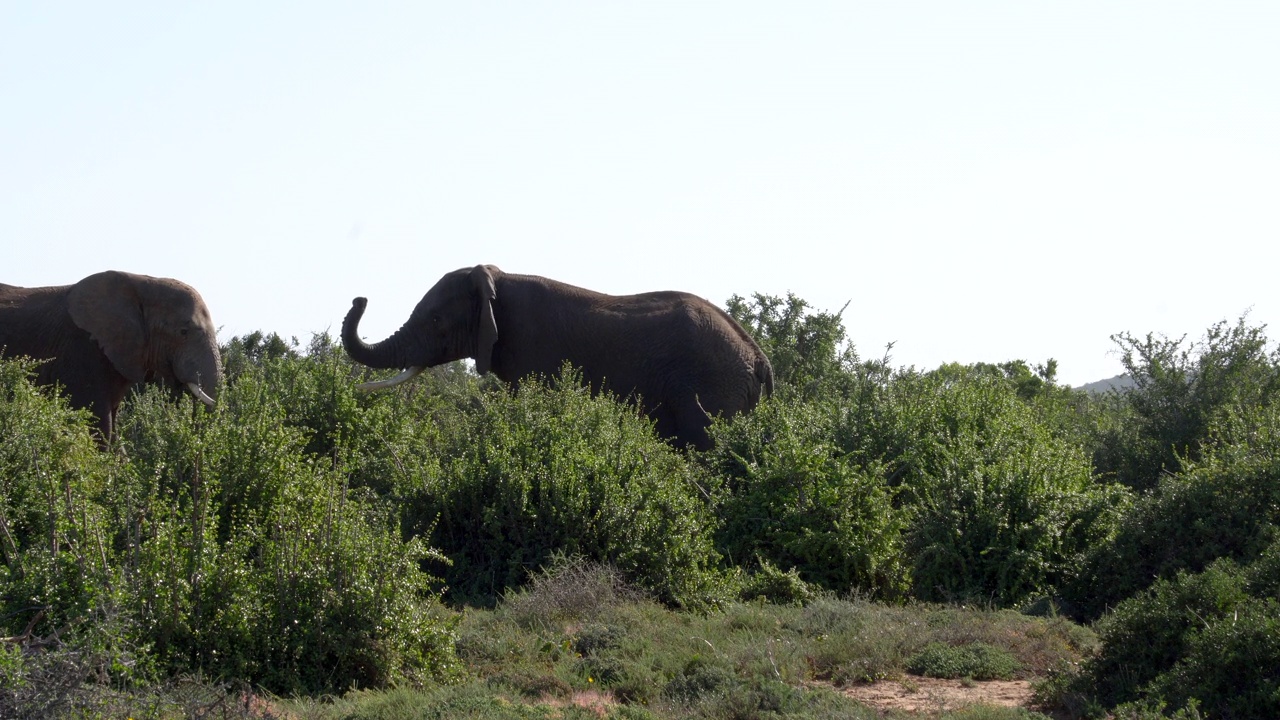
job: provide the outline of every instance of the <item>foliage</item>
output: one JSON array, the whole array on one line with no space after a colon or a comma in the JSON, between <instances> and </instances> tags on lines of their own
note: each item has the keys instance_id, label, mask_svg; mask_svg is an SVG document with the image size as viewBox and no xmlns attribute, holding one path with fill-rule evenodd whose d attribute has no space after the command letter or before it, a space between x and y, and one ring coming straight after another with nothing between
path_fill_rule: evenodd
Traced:
<instances>
[{"instance_id":1,"label":"foliage","mask_svg":"<svg viewBox=\"0 0 1280 720\"><path fill-rule=\"evenodd\" d=\"M1066 575L1093 538L1107 530L1092 527L1110 498L1093 483L1087 459L1075 448L1054 437L1023 403L1001 385L978 380L938 386L927 382L936 392L924 401L936 403L929 427L920 427L922 442L916 447L919 466L905 488L916 511L909 542L914 564L913 580L917 597L929 599L993 597L1001 604L1013 604L1052 587Z\"/></svg>"},{"instance_id":2,"label":"foliage","mask_svg":"<svg viewBox=\"0 0 1280 720\"><path fill-rule=\"evenodd\" d=\"M728 478L726 494L718 509L722 522L716 543L733 564L750 568L755 561L795 569L804 581L839 593L858 589L897 598L905 588L906 580L902 557L902 530L906 520L892 504L893 494L876 466L864 468L830 442L830 409L813 403L780 400L765 403L751 414L712 428L715 445L707 460L718 476Z\"/></svg>"},{"instance_id":3,"label":"foliage","mask_svg":"<svg viewBox=\"0 0 1280 720\"><path fill-rule=\"evenodd\" d=\"M878 461L898 491L898 502L910 514L906 532L906 557L910 559L914 597L930 600L993 600L1001 605L1014 605L1054 587L1070 575L1086 549L1112 533L1125 500L1119 488L1095 483L1082 450L1058 433L1003 380L983 373L958 372L954 368L935 374L899 373L868 403L845 412L834 432L852 455Z\"/></svg>"},{"instance_id":4,"label":"foliage","mask_svg":"<svg viewBox=\"0 0 1280 720\"><path fill-rule=\"evenodd\" d=\"M1185 654L1172 669L1160 676L1150 687L1149 694L1163 699L1175 707L1189 707L1196 701L1210 715L1224 717L1280 717L1280 603L1274 598L1249 598L1233 609L1231 617L1208 623L1188 634Z\"/></svg>"},{"instance_id":5,"label":"foliage","mask_svg":"<svg viewBox=\"0 0 1280 720\"><path fill-rule=\"evenodd\" d=\"M719 562L711 542L714 525L709 503L713 480L682 454L657 438L649 420L608 396L592 397L572 372L558 382L522 384L519 394L501 390L483 394L477 410L458 419L441 440L438 473L412 495L413 531L424 533L454 563L446 573L452 599L486 603L525 581L557 553L580 556L615 565L625 577L669 603L696 607L716 600Z\"/></svg>"},{"instance_id":6,"label":"foliage","mask_svg":"<svg viewBox=\"0 0 1280 720\"><path fill-rule=\"evenodd\" d=\"M774 296L756 293L750 301L734 294L727 303L728 314L752 334L770 360L781 396L788 397L793 395L810 399L841 391L851 369L857 365L858 357L852 345L846 343L845 329L840 319L841 312L806 312L810 307L807 302L791 293L784 299Z\"/></svg>"},{"instance_id":7,"label":"foliage","mask_svg":"<svg viewBox=\"0 0 1280 720\"><path fill-rule=\"evenodd\" d=\"M964 379L990 381L1004 385L1034 411L1038 421L1057 437L1072 444L1090 447L1099 421L1099 407L1087 393L1057 383L1056 378L1058 367L1057 361L1051 358L1044 363L1031 366L1021 359L999 363L976 363L969 365L946 363L928 374L954 382Z\"/></svg>"},{"instance_id":8,"label":"foliage","mask_svg":"<svg viewBox=\"0 0 1280 720\"><path fill-rule=\"evenodd\" d=\"M110 498L118 469L112 457L99 452L88 430L85 413L70 410L62 396L36 389L28 381L34 366L31 362L0 359L0 560L0 631L7 635L32 634L43 636L76 622L109 596L115 573L108 556L108 518L102 503Z\"/></svg>"},{"instance_id":9,"label":"foliage","mask_svg":"<svg viewBox=\"0 0 1280 720\"><path fill-rule=\"evenodd\" d=\"M1257 558L1276 535L1280 522L1280 417L1280 406L1257 405L1238 411L1225 412L1204 443L1200 460L1188 462L1182 471L1162 478L1152 492L1139 498L1114 537L1092 547L1080 575L1063 590L1085 617L1098 618L1105 609L1149 586L1157 578L1170 579L1182 571L1199 572L1221 557L1247 563Z\"/></svg>"},{"instance_id":10,"label":"foliage","mask_svg":"<svg viewBox=\"0 0 1280 720\"><path fill-rule=\"evenodd\" d=\"M0 460L6 485L0 515L4 528L3 615L15 636L32 617L26 634L66 642L85 637L101 624L91 619L110 608L121 634L110 641L145 648L163 671L201 671L245 679L281 690L339 688L448 674L453 665L449 623L418 564L436 555L419 539L401 540L397 518L384 501L349 488L341 464L305 452L303 432L287 423L277 388L259 367L248 368L224 394L218 413L209 414L154 387L135 397L120 417L122 454L99 453L79 414L67 412L61 400L35 392L23 376L22 365L0 364L4 401L0 406ZM148 665L134 662L109 666L108 674L130 680ZM323 374L326 367L290 356L266 363L303 365L308 373Z\"/></svg>"},{"instance_id":11,"label":"foliage","mask_svg":"<svg viewBox=\"0 0 1280 720\"><path fill-rule=\"evenodd\" d=\"M1198 703L1193 702L1186 707L1180 708L1171 714L1167 714L1168 704L1159 700L1124 703L1116 707L1111 715L1116 720L1204 720L1207 716L1200 714Z\"/></svg>"},{"instance_id":12,"label":"foliage","mask_svg":"<svg viewBox=\"0 0 1280 720\"><path fill-rule=\"evenodd\" d=\"M265 334L260 331L254 331L246 335L234 337L224 345L220 346L220 353L225 374L233 380L245 372L252 366L262 366L269 362L289 358L299 358L297 337L287 341L275 333Z\"/></svg>"},{"instance_id":13,"label":"foliage","mask_svg":"<svg viewBox=\"0 0 1280 720\"><path fill-rule=\"evenodd\" d=\"M1102 654L1085 666L1084 678L1077 678L1080 693L1093 693L1098 705L1117 705L1117 717L1162 717L1166 707L1176 708L1173 717L1221 717L1273 717L1280 713L1280 605L1276 594L1280 584L1280 540L1276 540L1251 563L1243 566L1225 559L1212 563L1202 573L1181 573L1170 579L1162 579L1145 591L1124 601L1098 624L1104 644Z\"/></svg>"},{"instance_id":14,"label":"foliage","mask_svg":"<svg viewBox=\"0 0 1280 720\"><path fill-rule=\"evenodd\" d=\"M207 422L191 421L159 397L139 401L124 424L137 484L150 517L130 530L139 544L129 569L135 581L138 615L158 654L174 667L194 667L210 673L249 678L279 690L380 686L397 678L451 672L451 643L447 619L434 607L433 578L418 569L423 560L441 557L417 538L401 540L398 519L384 500L350 487L340 460L309 454L304 432L288 422L278 377L303 375L314 381L289 387L325 388L322 378L333 368L292 357L274 362L278 375L260 370L248 371L227 391L222 412Z\"/></svg>"},{"instance_id":15,"label":"foliage","mask_svg":"<svg viewBox=\"0 0 1280 720\"><path fill-rule=\"evenodd\" d=\"M781 567L795 567L802 578L827 589L872 591L894 598L910 587L913 596L930 600L982 599L1009 606L1054 589L1072 575L1087 549L1113 534L1128 497L1118 486L1095 483L1083 443L1095 418L1084 394L1056 385L1054 360L1032 370L1023 361L968 366L946 365L931 373L889 370L887 361L860 363L851 346L846 346L838 315L807 313L804 301L756 295L753 304L733 297L729 312L753 332L770 355L784 391L750 415L718 426L708 463L727 483L719 545L733 563L751 563L757 556Z\"/></svg>"},{"instance_id":16,"label":"foliage","mask_svg":"<svg viewBox=\"0 0 1280 720\"><path fill-rule=\"evenodd\" d=\"M1094 418L1083 394L1055 385L1056 364L1051 360L1033 371L1024 363L946 365L931 373L888 370L886 363L858 363L851 347L840 348L844 333L837 316L806 315L804 302L759 296L751 306L736 297L730 310L768 346L793 347L794 359L783 361L782 384L788 383L787 362L798 368L808 391L780 394L748 416L717 425L707 463L727 484L718 543L731 562L749 565L757 557L781 567L795 567L803 580L840 592L855 589L900 597L909 586L914 597L933 600L984 600L1009 606L1054 589L1073 575L1086 551L1112 534L1129 498L1120 486L1095 483L1082 443Z\"/></svg>"},{"instance_id":17,"label":"foliage","mask_svg":"<svg viewBox=\"0 0 1280 720\"><path fill-rule=\"evenodd\" d=\"M227 381L215 413L154 388L132 395L119 419L120 438L104 451L55 391L30 386L30 363L0 361L0 635L48 651L38 657L0 652L0 671L10 704L64 702L83 714L164 713L185 703L163 687L188 673L250 682L278 692L330 692L355 687L413 687L462 717L574 716L580 694L605 693L613 704L583 713L619 717L856 716L840 697L799 689L812 680L841 684L955 665L975 646L1016 657L1028 675L1065 663L1044 694L1089 713L1131 717L1275 715L1280 578L1280 404L1274 403L1280 365L1260 326L1218 323L1197 343L1124 333L1114 336L1136 387L1095 397L1057 385L1055 361L949 364L927 372L859 360L837 313L814 312L802 299L758 295L731 299L728 311L754 335L773 362L777 391L750 414L715 420L709 452L675 450L632 407L584 391L572 370L512 391L453 362L388 392L360 393L353 386L370 375L325 334L304 345L259 331L222 347ZM1055 615L1095 618L1106 645L1078 671L1069 668L1095 651L1089 632ZM394 693L350 716L394 716ZM996 611L1034 604L1051 608L1043 619ZM915 605L917 601L976 603L990 611ZM459 674L459 655L483 682ZM441 601L496 609L446 610Z\"/></svg>"},{"instance_id":18,"label":"foliage","mask_svg":"<svg viewBox=\"0 0 1280 720\"><path fill-rule=\"evenodd\" d=\"M1172 579L1157 581L1150 589L1122 602L1098 624L1103 646L1101 653L1086 665L1085 674L1090 689L1106 707L1124 703L1168 703L1177 708L1189 707L1193 700L1211 716L1246 717L1274 716L1280 709L1280 648L1275 630L1280 629L1280 607L1273 598L1251 597L1250 573L1228 560L1221 560L1197 574L1183 573Z\"/></svg>"},{"instance_id":19,"label":"foliage","mask_svg":"<svg viewBox=\"0 0 1280 720\"><path fill-rule=\"evenodd\" d=\"M502 600L506 613L530 626L540 624L571 622L595 617L608 608L643 598L643 592L627 583L618 570L612 566L577 556L567 556L558 553L553 555L549 563L533 575L529 582L517 590L510 590Z\"/></svg>"},{"instance_id":20,"label":"foliage","mask_svg":"<svg viewBox=\"0 0 1280 720\"><path fill-rule=\"evenodd\" d=\"M984 643L975 643L957 646L933 641L908 661L907 668L914 674L926 677L981 680L1010 680L1019 668L1018 661L1009 652Z\"/></svg>"},{"instance_id":21,"label":"foliage","mask_svg":"<svg viewBox=\"0 0 1280 720\"><path fill-rule=\"evenodd\" d=\"M777 604L805 605L817 598L818 594L812 586L801 578L795 568L783 572L767 560L759 559L759 568L746 579L738 594L740 601L759 601Z\"/></svg>"},{"instance_id":22,"label":"foliage","mask_svg":"<svg viewBox=\"0 0 1280 720\"><path fill-rule=\"evenodd\" d=\"M1162 474L1177 472L1188 462L1198 461L1214 424L1232 409L1270 404L1280 387L1280 357L1274 351L1268 354L1264 327L1249 326L1244 316L1233 326L1223 321L1211 326L1200 341L1186 345L1185 336L1175 339L1150 333L1140 338L1124 332L1111 337L1122 351L1122 362L1135 387L1113 396L1119 421L1100 425L1094 457L1100 473L1112 475L1135 489L1154 488Z\"/></svg>"}]
</instances>

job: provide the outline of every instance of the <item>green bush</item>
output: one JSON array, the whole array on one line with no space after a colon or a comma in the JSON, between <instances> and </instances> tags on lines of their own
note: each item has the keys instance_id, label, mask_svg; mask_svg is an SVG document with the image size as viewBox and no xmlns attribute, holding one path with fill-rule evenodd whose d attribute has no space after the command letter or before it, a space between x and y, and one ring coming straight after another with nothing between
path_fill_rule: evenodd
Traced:
<instances>
[{"instance_id":1,"label":"green bush","mask_svg":"<svg viewBox=\"0 0 1280 720\"><path fill-rule=\"evenodd\" d=\"M1013 382L1003 374L951 366L935 373L886 373L879 366L852 367L845 394L822 400L774 399L749 414L714 426L715 445L705 461L726 484L717 543L732 563L745 564L758 557L781 567L795 567L803 580L840 593L855 589L899 597L909 584L915 598L939 601L982 601L1009 607L1054 590L1075 575L1087 550L1112 535L1129 497L1122 486L1095 483L1088 457L1054 413L1072 412L1068 399L1050 391L1046 383Z\"/></svg>"},{"instance_id":2,"label":"green bush","mask_svg":"<svg viewBox=\"0 0 1280 720\"><path fill-rule=\"evenodd\" d=\"M956 679L965 678L976 680L1010 680L1019 669L1018 660L1005 650L983 643L974 643L957 646L934 642L930 644L908 660L907 668L911 673L927 677Z\"/></svg>"},{"instance_id":3,"label":"green bush","mask_svg":"<svg viewBox=\"0 0 1280 720\"><path fill-rule=\"evenodd\" d=\"M445 573L453 600L490 604L503 593L524 583L556 553L579 556L616 567L628 581L655 594L662 601L683 606L701 606L716 599L720 582L719 560L710 541L715 524L708 500L715 489L711 478L682 454L657 438L648 419L608 396L592 397L572 376L561 382L522 384L518 393L501 390L484 394L477 410L458 416L441 441L438 476L426 479L411 498L412 531L425 534L454 563Z\"/></svg>"},{"instance_id":4,"label":"green bush","mask_svg":"<svg viewBox=\"0 0 1280 720\"><path fill-rule=\"evenodd\" d=\"M129 662L107 661L104 672L119 681L148 680L151 667L172 673L200 672L248 680L282 692L385 685L396 680L448 675L454 668L450 615L439 606L431 577L420 570L425 561L443 559L420 539L402 541L397 508L364 489L351 487L344 460L357 455L342 436L331 436L324 456L308 450L316 436L314 429L290 419L285 403L307 397L292 408L318 407L315 396L335 397L351 416L360 418L349 384L327 382L339 365L290 355L244 365L212 414L153 386L129 399L120 415L120 452L100 452L81 413L69 412L62 400L29 385L26 365L0 361L0 610L5 634L79 643L105 659L133 653ZM112 618L110 636L102 634L104 614ZM131 648L148 650L141 659Z\"/></svg>"},{"instance_id":5,"label":"green bush","mask_svg":"<svg viewBox=\"0 0 1280 720\"><path fill-rule=\"evenodd\" d=\"M555 552L546 564L518 589L509 590L502 599L503 608L523 626L540 629L556 627L562 623L572 623L595 617L607 609L628 602L641 600L644 596L640 590L628 585L616 568L578 556L566 556Z\"/></svg>"},{"instance_id":6,"label":"green bush","mask_svg":"<svg viewBox=\"0 0 1280 720\"><path fill-rule=\"evenodd\" d=\"M699 655L690 659L679 673L669 680L662 691L662 695L670 700L686 705L691 705L736 684L739 681L731 668Z\"/></svg>"},{"instance_id":7,"label":"green bush","mask_svg":"<svg viewBox=\"0 0 1280 720\"><path fill-rule=\"evenodd\" d=\"M90 433L87 414L69 409L64 397L31 384L33 363L0 358L0 587L0 634L14 636L30 632L36 638L76 628L99 606L113 602L111 589L118 584L108 504L113 499L121 470L113 456L100 452Z\"/></svg>"},{"instance_id":8,"label":"green bush","mask_svg":"<svg viewBox=\"0 0 1280 720\"><path fill-rule=\"evenodd\" d=\"M1179 572L1199 572L1219 558L1229 558L1245 564L1257 558L1275 537L1280 520L1280 459L1273 450L1280 442L1280 406L1256 406L1225 414L1203 449L1202 459L1188 464L1184 471L1163 477L1155 489L1137 501L1114 536L1091 547L1079 577L1065 587L1068 598L1089 618L1097 618L1105 609L1149 586L1156 578L1172 578Z\"/></svg>"},{"instance_id":9,"label":"green bush","mask_svg":"<svg viewBox=\"0 0 1280 720\"><path fill-rule=\"evenodd\" d=\"M1184 336L1175 339L1149 334L1140 338L1124 332L1112 337L1122 352L1122 363L1135 386L1110 398L1118 422L1102 422L1094 441L1095 459L1099 472L1137 489L1153 489L1164 475L1185 469L1186 463L1198 461L1215 425L1233 408L1269 406L1280 390L1280 359L1275 352L1268 353L1265 326L1251 327L1243 316L1233 326L1221 321L1208 329L1201 340L1187 344Z\"/></svg>"},{"instance_id":10,"label":"green bush","mask_svg":"<svg viewBox=\"0 0 1280 720\"><path fill-rule=\"evenodd\" d=\"M750 333L770 360L774 375L777 396L787 399L812 399L847 394L857 379L858 357L853 347L846 343L846 334L838 312L807 312L810 307L806 301L790 293L784 298L756 293L750 302L735 294L727 303L727 312Z\"/></svg>"},{"instance_id":11,"label":"green bush","mask_svg":"<svg viewBox=\"0 0 1280 720\"><path fill-rule=\"evenodd\" d=\"M718 426L708 464L728 483L719 545L732 562L743 563L758 557L797 570L805 581L836 590L869 589L892 597L909 582L914 597L930 600L975 600L1013 606L1035 595L1050 593L1074 575L1086 550L1110 536L1128 499L1122 487L1095 483L1089 458L1080 445L1094 419L1085 395L1055 385L1053 360L1033 371L1020 361L998 365L947 365L929 373L889 370L888 361L860 362L845 338L838 314L809 314L803 300L756 295L752 303L735 296L729 311L756 336L772 360L781 390L752 414Z\"/></svg>"},{"instance_id":12,"label":"green bush","mask_svg":"<svg viewBox=\"0 0 1280 720\"><path fill-rule=\"evenodd\" d=\"M1100 654L1088 663L1086 670L1092 689L1103 704L1109 707L1122 703L1159 698L1151 696L1151 689L1160 676L1172 670L1187 653L1188 643L1193 631L1234 615L1248 598L1245 577L1238 567L1229 561L1222 561L1197 574L1181 574L1170 580L1160 580L1149 589L1122 602L1098 623L1098 632L1103 645Z\"/></svg>"},{"instance_id":13,"label":"green bush","mask_svg":"<svg viewBox=\"0 0 1280 720\"><path fill-rule=\"evenodd\" d=\"M1242 567L1229 560L1217 561L1198 574L1182 573L1171 579L1159 580L1147 590L1124 601L1098 623L1102 649L1098 656L1085 664L1076 692L1091 698L1095 706L1115 708L1117 716L1157 716L1167 708L1176 709L1175 716L1198 717L1202 710L1208 717L1275 717L1280 711L1280 606L1267 579L1274 576L1274 549L1252 566Z\"/></svg>"},{"instance_id":14,"label":"green bush","mask_svg":"<svg viewBox=\"0 0 1280 720\"><path fill-rule=\"evenodd\" d=\"M306 388L314 393L353 392L322 381L333 373L327 364L299 358L281 358L271 372L250 368L224 392L219 413L211 418L186 416L157 396L139 398L122 424L139 499L148 514L127 532L136 539L128 572L144 636L174 671L192 669L251 680L280 691L377 687L401 678L448 674L453 666L450 622L436 604L432 577L419 570L424 560L441 558L420 539L402 541L395 509L369 492L351 488L340 461L349 451L339 443L326 458L306 450L314 434L289 421L284 400Z\"/></svg>"},{"instance_id":15,"label":"green bush","mask_svg":"<svg viewBox=\"0 0 1280 720\"><path fill-rule=\"evenodd\" d=\"M900 501L910 514L906 553L910 559L914 597L927 600L992 602L1007 607L1054 588L1073 574L1087 549L1112 533L1126 499L1122 488L1094 483L1089 462L1079 446L1056 434L1007 382L982 375L906 374L897 377L877 401L882 406L873 413L860 411L850 426L838 432L856 442L863 437L893 438L892 445L878 439L867 446L871 452L894 452L882 458L900 488Z\"/></svg>"},{"instance_id":16,"label":"green bush","mask_svg":"<svg viewBox=\"0 0 1280 720\"><path fill-rule=\"evenodd\" d=\"M1263 599L1250 598L1233 607L1229 615L1205 621L1203 626L1194 628L1187 635L1185 653L1174 666L1152 682L1146 692L1178 708L1187 707L1194 701L1212 717L1247 718L1280 717L1280 602L1273 598Z\"/></svg>"},{"instance_id":17,"label":"green bush","mask_svg":"<svg viewBox=\"0 0 1280 720\"><path fill-rule=\"evenodd\" d=\"M803 401L773 401L764 403L751 414L714 426L715 445L706 459L712 469L728 483L718 512L722 519L716 542L731 563L750 569L756 560L778 567L795 568L803 581L836 592L862 591L898 598L907 586L901 539L906 517L893 505L893 492L884 481L878 465L862 466L829 442L832 408Z\"/></svg>"},{"instance_id":18,"label":"green bush","mask_svg":"<svg viewBox=\"0 0 1280 720\"><path fill-rule=\"evenodd\" d=\"M738 593L739 599L745 601L761 601L777 604L803 606L819 596L813 587L800 578L798 571L794 567L784 573L766 559L759 559L758 563L759 567L747 577Z\"/></svg>"},{"instance_id":19,"label":"green bush","mask_svg":"<svg viewBox=\"0 0 1280 720\"><path fill-rule=\"evenodd\" d=\"M1207 716L1200 714L1198 704L1192 704L1187 707L1180 708L1169 714L1167 703L1159 701L1140 701L1118 705L1111 713L1105 715L1116 720L1206 720ZM1092 717L1101 713L1092 713L1087 717Z\"/></svg>"},{"instance_id":20,"label":"green bush","mask_svg":"<svg viewBox=\"0 0 1280 720\"><path fill-rule=\"evenodd\" d=\"M1255 597L1271 597L1280 598L1280 537L1276 537L1266 549L1260 554L1258 558L1245 568L1247 582L1249 586L1251 595Z\"/></svg>"}]
</instances>

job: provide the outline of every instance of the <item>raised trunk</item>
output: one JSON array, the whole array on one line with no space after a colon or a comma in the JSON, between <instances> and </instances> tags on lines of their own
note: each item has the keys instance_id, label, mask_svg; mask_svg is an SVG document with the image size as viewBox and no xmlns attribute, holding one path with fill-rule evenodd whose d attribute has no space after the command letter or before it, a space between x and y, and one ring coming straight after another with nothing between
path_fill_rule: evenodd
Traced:
<instances>
[{"instance_id":1,"label":"raised trunk","mask_svg":"<svg viewBox=\"0 0 1280 720\"><path fill-rule=\"evenodd\" d=\"M358 333L358 325L367 305L367 298L358 297L353 300L353 306L344 319L342 327L342 341L344 349L353 360L369 367L381 369L407 367L405 360L400 338L403 328L381 342L370 345L361 340Z\"/></svg>"}]
</instances>

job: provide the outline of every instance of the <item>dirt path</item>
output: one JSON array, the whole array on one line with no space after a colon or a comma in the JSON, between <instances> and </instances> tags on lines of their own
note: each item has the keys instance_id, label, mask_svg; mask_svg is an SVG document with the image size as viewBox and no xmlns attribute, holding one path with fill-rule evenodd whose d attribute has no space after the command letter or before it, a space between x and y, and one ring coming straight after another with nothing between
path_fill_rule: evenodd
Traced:
<instances>
[{"instance_id":1,"label":"dirt path","mask_svg":"<svg viewBox=\"0 0 1280 720\"><path fill-rule=\"evenodd\" d=\"M896 681L886 681L843 688L841 692L875 709L931 714L954 710L968 705L981 704L1015 707L1028 707L1032 697L1030 683L1026 681L1001 681L971 682L910 676Z\"/></svg>"}]
</instances>

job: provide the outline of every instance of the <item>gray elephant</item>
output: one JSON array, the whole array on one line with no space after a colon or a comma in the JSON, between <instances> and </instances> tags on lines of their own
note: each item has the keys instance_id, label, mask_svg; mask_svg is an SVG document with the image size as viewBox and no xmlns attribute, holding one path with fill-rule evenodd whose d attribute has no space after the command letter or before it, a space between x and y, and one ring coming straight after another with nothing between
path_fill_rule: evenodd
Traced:
<instances>
[{"instance_id":1,"label":"gray elephant","mask_svg":"<svg viewBox=\"0 0 1280 720\"><path fill-rule=\"evenodd\" d=\"M185 390L212 407L221 381L221 363L213 320L198 291L176 280L112 271L93 274L72 285L29 288L0 284L0 354L46 360L37 369L37 384L61 385L73 407L89 409L97 419L101 442L113 437L116 414L131 385L145 381L162 381Z\"/></svg>"},{"instance_id":2,"label":"gray elephant","mask_svg":"<svg viewBox=\"0 0 1280 720\"><path fill-rule=\"evenodd\" d=\"M700 297L680 292L656 292L623 296L607 295L537 276L505 273L490 264L448 272L415 307L407 322L391 337L369 346L356 333L368 300L357 297L342 324L342 344L353 361L372 367L405 369L393 379L362 384L362 390L398 385L428 367L472 357L481 376L489 372L515 386L528 375L554 377L566 361L580 370L594 392L604 387L622 397L638 401L654 420L658 432L679 445L706 449L711 417L749 411L764 394L772 393L773 377L770 362L749 334L721 309Z\"/></svg>"}]
</instances>

